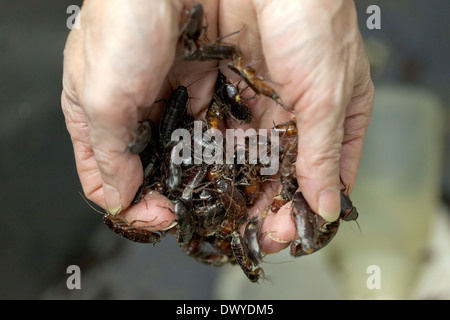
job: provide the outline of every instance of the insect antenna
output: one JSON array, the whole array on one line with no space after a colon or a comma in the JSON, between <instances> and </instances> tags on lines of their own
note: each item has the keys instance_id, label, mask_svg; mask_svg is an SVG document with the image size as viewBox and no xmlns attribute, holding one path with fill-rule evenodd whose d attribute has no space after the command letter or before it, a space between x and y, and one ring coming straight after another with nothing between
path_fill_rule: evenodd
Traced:
<instances>
[{"instance_id":1,"label":"insect antenna","mask_svg":"<svg viewBox=\"0 0 450 320\"><path fill-rule=\"evenodd\" d=\"M107 214L107 212L103 212L93 206L87 198L79 191L80 192L78 192L83 199L87 204L88 206L98 213L102 214L103 215Z\"/></svg>"}]
</instances>

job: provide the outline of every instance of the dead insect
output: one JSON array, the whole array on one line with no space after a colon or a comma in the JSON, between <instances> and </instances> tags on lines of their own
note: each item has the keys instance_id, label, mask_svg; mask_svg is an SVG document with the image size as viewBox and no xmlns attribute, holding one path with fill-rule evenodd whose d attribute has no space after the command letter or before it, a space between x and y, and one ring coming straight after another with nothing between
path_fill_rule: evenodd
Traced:
<instances>
[{"instance_id":1,"label":"dead insect","mask_svg":"<svg viewBox=\"0 0 450 320\"><path fill-rule=\"evenodd\" d=\"M217 60L223 60L227 59L232 60L237 59L241 54L240 49L235 45L219 43L220 40L240 32L242 29L220 38L212 42L204 44L199 41L203 29L207 29L203 25L204 9L200 3L195 4L190 12L190 16L187 22L183 26L181 30L182 39L184 43L185 50L184 55L185 60L189 61L198 60L196 61Z\"/></svg>"},{"instance_id":2,"label":"dead insect","mask_svg":"<svg viewBox=\"0 0 450 320\"><path fill-rule=\"evenodd\" d=\"M219 239L213 236L209 237L193 237L189 243L186 252L187 254L195 259L199 262L216 266L221 266L227 263L234 263L234 257L230 254L231 250L230 241L227 239Z\"/></svg>"},{"instance_id":3,"label":"dead insect","mask_svg":"<svg viewBox=\"0 0 450 320\"><path fill-rule=\"evenodd\" d=\"M279 95L271 86L267 84L265 80L261 77L256 75L256 71L250 67L243 68L240 57L228 63L228 68L240 76L255 93L264 95L270 98L286 110L292 113L293 112L290 108L283 104Z\"/></svg>"},{"instance_id":4,"label":"dead insect","mask_svg":"<svg viewBox=\"0 0 450 320\"><path fill-rule=\"evenodd\" d=\"M293 206L291 214L295 223L297 232L300 238L301 248L307 255L317 250L320 244L317 243L319 235L318 224L318 217L312 210L307 202L303 196L301 192L296 192L293 197Z\"/></svg>"},{"instance_id":5,"label":"dead insect","mask_svg":"<svg viewBox=\"0 0 450 320\"><path fill-rule=\"evenodd\" d=\"M207 204L198 206L195 207L195 214L197 222L197 228L196 232L203 237L207 237L217 235L221 228L221 223L225 220L226 216L226 212L221 202L219 201L214 201L212 202L208 202Z\"/></svg>"},{"instance_id":6,"label":"dead insect","mask_svg":"<svg viewBox=\"0 0 450 320\"><path fill-rule=\"evenodd\" d=\"M248 212L246 204L246 200L243 194L238 189L233 186L231 182L225 179L218 177L212 181L215 189L222 204L226 211L227 217L231 218L234 222L240 224L244 223L247 219Z\"/></svg>"},{"instance_id":7,"label":"dead insect","mask_svg":"<svg viewBox=\"0 0 450 320\"><path fill-rule=\"evenodd\" d=\"M279 133L281 137L291 137L297 135L298 131L297 130L296 119L294 116L294 118L290 120L287 122L276 125L273 128L274 131Z\"/></svg>"},{"instance_id":8,"label":"dead insect","mask_svg":"<svg viewBox=\"0 0 450 320\"><path fill-rule=\"evenodd\" d=\"M240 185L242 185L243 192L247 200L247 205L249 206L253 205L258 198L260 192L263 179L259 174L258 169L254 166L247 165L244 169L244 176Z\"/></svg>"},{"instance_id":9,"label":"dead insect","mask_svg":"<svg viewBox=\"0 0 450 320\"><path fill-rule=\"evenodd\" d=\"M181 30L181 35L185 46L188 52L194 51L197 47L197 43L199 39L203 29L203 24L204 10L202 4L196 2L190 12L190 16L187 22L183 26Z\"/></svg>"},{"instance_id":10,"label":"dead insect","mask_svg":"<svg viewBox=\"0 0 450 320\"><path fill-rule=\"evenodd\" d=\"M208 129L214 129L219 130L221 121L224 116L223 110L219 104L213 99L210 104L207 111L206 116L206 125Z\"/></svg>"},{"instance_id":11,"label":"dead insect","mask_svg":"<svg viewBox=\"0 0 450 320\"><path fill-rule=\"evenodd\" d=\"M165 147L171 142L171 136L173 131L178 128L183 116L186 112L186 105L189 98L187 88L183 86L180 86L174 90L170 96L167 102L160 120L159 133L160 137L159 139L162 146Z\"/></svg>"},{"instance_id":12,"label":"dead insect","mask_svg":"<svg viewBox=\"0 0 450 320\"><path fill-rule=\"evenodd\" d=\"M133 224L138 221L133 221L129 223L123 219L117 216L113 216L109 214L104 214L103 221L108 228L115 233L121 237L137 243L146 243L155 244L161 241L161 236L154 232L149 230L145 229L145 227L134 227Z\"/></svg>"},{"instance_id":13,"label":"dead insect","mask_svg":"<svg viewBox=\"0 0 450 320\"><path fill-rule=\"evenodd\" d=\"M192 214L192 208L191 204L186 201L182 199L178 199L173 201L174 205L174 212L177 216L178 227L177 230L177 242L180 247L186 251L188 244L192 237L194 233L194 226Z\"/></svg>"},{"instance_id":14,"label":"dead insect","mask_svg":"<svg viewBox=\"0 0 450 320\"><path fill-rule=\"evenodd\" d=\"M244 100L241 96L237 87L233 85L230 81L226 80L225 76L220 72L216 84L216 94L215 101L221 101L221 103L227 111L224 113L229 113L235 119L249 123L253 120L253 116L248 106L244 102Z\"/></svg>"},{"instance_id":15,"label":"dead insect","mask_svg":"<svg viewBox=\"0 0 450 320\"><path fill-rule=\"evenodd\" d=\"M254 263L250 260L244 247L242 238L238 231L234 231L231 235L231 248L235 258L237 262L247 277L251 282L257 282L260 278L264 278L264 272L262 268L258 267L254 269Z\"/></svg>"},{"instance_id":16,"label":"dead insect","mask_svg":"<svg viewBox=\"0 0 450 320\"><path fill-rule=\"evenodd\" d=\"M272 212L277 213L283 205L285 205L288 201L284 199L281 195L282 194L276 194L273 199L271 204L270 209Z\"/></svg>"},{"instance_id":17,"label":"dead insect","mask_svg":"<svg viewBox=\"0 0 450 320\"><path fill-rule=\"evenodd\" d=\"M341 190L340 195L341 205L340 218L345 221L356 221L356 218L357 220L359 214L356 208L357 207L354 207L352 202L348 196L342 191Z\"/></svg>"},{"instance_id":18,"label":"dead insect","mask_svg":"<svg viewBox=\"0 0 450 320\"><path fill-rule=\"evenodd\" d=\"M168 144L167 144L162 157L161 170L161 177L162 181L167 187L169 191L173 191L181 184L182 176L182 168L181 163L177 163L174 158L178 156L176 150L177 152L176 146L183 142L181 141L178 142L172 141Z\"/></svg>"},{"instance_id":19,"label":"dead insect","mask_svg":"<svg viewBox=\"0 0 450 320\"><path fill-rule=\"evenodd\" d=\"M312 253L326 246L335 236L339 228L341 220L346 221L356 221L358 214L357 210L352 204L348 196L341 191L341 210L340 217L334 221L325 223L319 228L317 228L317 223L313 222L315 214L310 208L303 196L298 191L294 196L294 207L296 207L295 201L297 201L297 209L302 209L305 213L306 218L302 218L300 214L296 218L303 227L299 226L296 220L297 230L300 237L300 244L291 243L291 256L298 257Z\"/></svg>"},{"instance_id":20,"label":"dead insect","mask_svg":"<svg viewBox=\"0 0 450 320\"><path fill-rule=\"evenodd\" d=\"M271 206L271 211L276 212L285 204L292 200L293 195L298 188L298 184L295 164L297 157L297 134L296 121L295 118L285 123L276 125L271 129L279 133L282 138L290 138L287 144L283 149L281 157L280 169L279 170L280 180L282 187L281 192L274 197Z\"/></svg>"},{"instance_id":21,"label":"dead insect","mask_svg":"<svg viewBox=\"0 0 450 320\"><path fill-rule=\"evenodd\" d=\"M234 45L226 44L220 44L213 42L199 47L194 51L190 51L187 53L185 53L184 59L188 61L192 61L194 60L198 61L217 60L232 60L238 58L241 54L240 49Z\"/></svg>"},{"instance_id":22,"label":"dead insect","mask_svg":"<svg viewBox=\"0 0 450 320\"><path fill-rule=\"evenodd\" d=\"M161 239L161 235L147 229L149 227L143 227L133 226L134 223L139 222L146 222L148 221L135 220L129 223L122 218L118 216L111 215L111 214L102 212L89 203L85 196L80 193L85 202L95 211L103 215L102 219L106 226L112 231L119 236L134 242L143 243L149 243L154 244L158 243Z\"/></svg>"},{"instance_id":23,"label":"dead insect","mask_svg":"<svg viewBox=\"0 0 450 320\"><path fill-rule=\"evenodd\" d=\"M262 254L260 250L259 241L260 236L258 228L258 217L254 217L249 220L247 224L245 229L243 238L245 251L247 252L248 259L255 265L257 265L261 263L263 259Z\"/></svg>"},{"instance_id":24,"label":"dead insect","mask_svg":"<svg viewBox=\"0 0 450 320\"><path fill-rule=\"evenodd\" d=\"M152 135L152 130L150 124L151 123L147 121L143 121L145 122L140 123L136 131L132 133L133 139L133 141L128 144L126 149L130 150L130 152L134 154L138 154L142 152L147 146L151 139Z\"/></svg>"},{"instance_id":25,"label":"dead insect","mask_svg":"<svg viewBox=\"0 0 450 320\"><path fill-rule=\"evenodd\" d=\"M298 188L298 184L295 165L296 160L297 156L297 140L295 137L294 140L288 143L285 149L281 158L280 171L279 169L280 180L282 187L280 194L276 195L273 200L271 207L273 212L277 212L283 205L292 200L293 195Z\"/></svg>"}]
</instances>

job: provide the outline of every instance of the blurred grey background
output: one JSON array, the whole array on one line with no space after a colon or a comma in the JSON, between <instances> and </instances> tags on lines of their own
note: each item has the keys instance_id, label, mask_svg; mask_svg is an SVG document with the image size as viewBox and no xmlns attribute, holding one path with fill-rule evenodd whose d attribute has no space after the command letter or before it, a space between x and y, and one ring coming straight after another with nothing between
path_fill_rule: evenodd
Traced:
<instances>
[{"instance_id":1,"label":"blurred grey background","mask_svg":"<svg viewBox=\"0 0 450 320\"><path fill-rule=\"evenodd\" d=\"M88 207L79 194L81 188L76 172L71 143L60 107L63 50L68 31L66 21L70 15L65 12L69 5L81 5L82 1L51 0L43 1L32 0L12 1L0 0L0 196L2 224L0 236L0 299L7 299L194 299L233 298L240 297L221 292L228 279L219 269L199 264L182 254L171 235L154 247L131 243L115 236L101 223L101 216ZM447 17L450 7L447 1L434 0L425 2L417 0L381 1L357 0L357 7L361 29L373 67L373 76L376 88L391 88L400 84L428 90L446 108L440 120L444 125L443 143L436 155L442 163L438 181L438 198L440 203L450 203L450 131L449 126L450 74L449 51L450 28ZM81 290L68 290L66 286L66 270L69 265L78 265L81 269ZM374 4L381 8L381 30L370 30L366 27L367 7ZM321 296L305 292L296 298L313 298ZM405 115L405 123L407 127L418 126ZM322 279L325 274L313 275L312 289L315 279ZM264 298L278 298L274 290ZM297 261L285 265L295 269ZM358 183L367 176L363 173L358 179ZM418 132L410 138L420 137L422 133ZM408 167L408 160L400 165Z\"/></svg>"}]
</instances>

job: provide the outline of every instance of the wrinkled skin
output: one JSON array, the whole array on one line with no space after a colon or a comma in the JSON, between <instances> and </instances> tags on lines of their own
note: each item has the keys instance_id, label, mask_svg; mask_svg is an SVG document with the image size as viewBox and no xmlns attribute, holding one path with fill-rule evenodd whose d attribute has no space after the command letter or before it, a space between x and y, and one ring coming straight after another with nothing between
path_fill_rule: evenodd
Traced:
<instances>
[{"instance_id":1,"label":"wrinkled skin","mask_svg":"<svg viewBox=\"0 0 450 320\"><path fill-rule=\"evenodd\" d=\"M77 168L84 194L111 214L119 214L128 220L151 221L154 231L169 228L176 217L167 207L173 207L169 201L156 193L148 194L143 202L129 206L143 178L143 169L138 155L126 151L139 122L147 118L158 123L163 104L157 100L169 97L171 89L180 84L189 87L190 100L189 108L198 118L204 113L212 96L217 72L218 61L189 62L183 61L179 31L187 17L185 10L192 7L192 2L177 0L91 0L85 2L81 11L81 28L72 30L68 38L64 54L64 65L62 107L73 144ZM271 80L284 104L292 108L298 123L298 142L299 154L296 165L299 185L312 210L330 222L338 217L340 208L340 177L350 188L354 185L373 102L373 87L369 74L369 66L359 33L353 1L347 0L245 0L222 1L205 1L203 5L207 19L208 40L214 40L243 28L241 32L222 41L241 47L244 65L251 65L259 75ZM261 249L266 252L276 252L288 246L297 236L288 203L278 213L267 216L262 227ZM255 120L249 125L258 128L271 128L273 124L287 121L293 116L267 97L257 96L248 102ZM265 187L267 194L262 194L250 211L249 217L259 214L269 205L279 185ZM226 77L238 82L238 76L226 68L227 61L219 62Z\"/></svg>"}]
</instances>

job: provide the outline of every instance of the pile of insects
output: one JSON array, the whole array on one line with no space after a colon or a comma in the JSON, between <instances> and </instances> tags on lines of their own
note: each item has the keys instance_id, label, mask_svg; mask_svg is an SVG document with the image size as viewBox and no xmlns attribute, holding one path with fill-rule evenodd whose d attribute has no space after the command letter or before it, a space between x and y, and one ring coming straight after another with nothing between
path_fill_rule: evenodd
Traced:
<instances>
[{"instance_id":1,"label":"pile of insects","mask_svg":"<svg viewBox=\"0 0 450 320\"><path fill-rule=\"evenodd\" d=\"M216 139L212 132L219 131L226 118L250 124L254 118L238 87L219 72L213 97L199 128L202 133L199 138L194 132L198 123L186 108L189 97L187 87L181 86L175 88L166 102L160 121L157 125L149 120L140 123L137 131L133 133L134 139L128 146L128 151L139 155L144 169L144 179L132 203L138 203L150 192L157 192L167 197L173 204L173 211L177 217L176 240L182 250L200 262L216 266L228 263L239 265L250 281L255 282L264 277L263 269L259 266L264 258L259 246L260 230L264 216L249 218L248 210L257 200L262 191L262 184L273 179L273 175L262 175L261 170L268 169L270 163L262 158L253 159L250 155L257 153L264 147L266 151L266 157L277 157L279 168L276 176L282 187L280 192L275 195L271 204L266 210L276 213L282 206L292 201L291 215L296 227L299 239L291 244L291 255L297 257L315 252L328 244L337 232L341 221L357 220L358 213L347 195L341 191L341 211L339 219L319 225L318 217L312 210L298 188L295 166L297 155L297 128L295 118L287 122L273 125L273 129L284 143L273 144L269 136L263 137L255 131L255 136L221 153L227 144L226 138ZM180 39L184 47L184 59L188 61L229 60L227 67L238 75L255 94L267 96L282 107L288 110L273 87L249 66L242 66L240 49L236 46L218 41L209 42L200 39L205 28L203 24L204 14L202 4L195 4L190 11L189 18L180 31ZM105 214L103 220L110 229L119 235L132 241L156 244L165 233L151 231L143 227L138 227L116 216ZM186 161L176 161L186 141L174 141L171 136L178 128L190 133L190 144L195 146L182 156ZM195 161L200 149L200 155L209 154L217 162ZM245 230L242 235L240 230L245 223Z\"/></svg>"}]
</instances>

